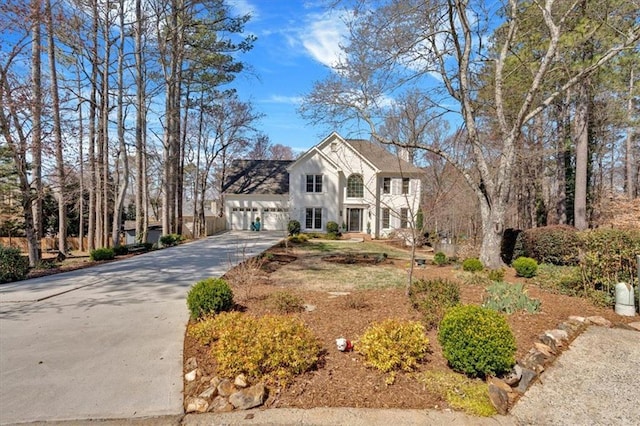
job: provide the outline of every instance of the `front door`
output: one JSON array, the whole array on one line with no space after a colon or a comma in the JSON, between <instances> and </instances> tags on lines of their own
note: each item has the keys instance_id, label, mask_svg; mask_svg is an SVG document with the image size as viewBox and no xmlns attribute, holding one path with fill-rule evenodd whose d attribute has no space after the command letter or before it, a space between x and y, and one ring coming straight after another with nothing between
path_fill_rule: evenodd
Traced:
<instances>
[{"instance_id":1,"label":"front door","mask_svg":"<svg viewBox=\"0 0 640 426\"><path fill-rule=\"evenodd\" d=\"M347 209L348 223L348 232L362 232L362 215L363 209Z\"/></svg>"}]
</instances>

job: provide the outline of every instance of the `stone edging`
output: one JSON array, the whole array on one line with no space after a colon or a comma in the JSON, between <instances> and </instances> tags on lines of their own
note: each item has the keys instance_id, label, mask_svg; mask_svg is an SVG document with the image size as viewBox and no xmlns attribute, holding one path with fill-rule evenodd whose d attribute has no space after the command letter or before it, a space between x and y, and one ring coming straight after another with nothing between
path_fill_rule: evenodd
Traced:
<instances>
[{"instance_id":1,"label":"stone edging","mask_svg":"<svg viewBox=\"0 0 640 426\"><path fill-rule=\"evenodd\" d=\"M489 392L490 400L500 415L506 415L509 410L546 368L550 366L562 351L566 350L571 342L590 325L612 328L612 322L600 316L581 317L577 316L570 316L567 321L563 322L555 329L543 332L539 337L539 342L535 342L533 348L520 360L516 364L510 373L499 378L493 377L488 379ZM640 331L640 323L632 323L624 327Z\"/></svg>"}]
</instances>

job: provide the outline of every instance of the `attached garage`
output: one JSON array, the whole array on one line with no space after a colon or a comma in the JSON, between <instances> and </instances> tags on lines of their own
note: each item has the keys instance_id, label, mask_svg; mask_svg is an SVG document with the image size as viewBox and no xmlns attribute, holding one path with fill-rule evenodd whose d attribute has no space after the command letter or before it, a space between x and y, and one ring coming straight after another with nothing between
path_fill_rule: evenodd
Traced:
<instances>
[{"instance_id":1,"label":"attached garage","mask_svg":"<svg viewBox=\"0 0 640 426\"><path fill-rule=\"evenodd\" d=\"M261 229L267 231L286 230L289 219L289 176L286 168L293 161L267 160L235 160L232 164L223 189L223 196L228 229L237 230L250 230L253 221L260 217Z\"/></svg>"}]
</instances>

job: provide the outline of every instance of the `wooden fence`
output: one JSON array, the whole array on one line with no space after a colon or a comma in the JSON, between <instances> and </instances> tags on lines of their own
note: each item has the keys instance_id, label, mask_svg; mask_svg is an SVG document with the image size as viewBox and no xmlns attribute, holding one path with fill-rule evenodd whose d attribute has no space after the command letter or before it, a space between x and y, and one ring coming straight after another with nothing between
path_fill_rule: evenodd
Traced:
<instances>
[{"instance_id":1,"label":"wooden fence","mask_svg":"<svg viewBox=\"0 0 640 426\"><path fill-rule=\"evenodd\" d=\"M226 221L225 217L206 217L205 231L207 236L213 235L226 229ZM16 247L26 254L27 251L27 241L25 237L0 237L0 245L7 247ZM54 237L46 237L41 240L41 250L44 252L58 249L58 239ZM188 217L184 219L183 235L188 238L192 238L191 231L192 219ZM75 237L68 237L66 241L68 249L73 250L79 250L79 238ZM88 245L88 239L85 237L83 238L85 250Z\"/></svg>"},{"instance_id":2,"label":"wooden fence","mask_svg":"<svg viewBox=\"0 0 640 426\"><path fill-rule=\"evenodd\" d=\"M23 252L27 252L27 239L24 237L0 237L0 245L7 247L17 247ZM57 250L58 246L58 239L54 237L46 237L41 240L41 251ZM68 248L72 250L79 250L79 238L75 237L68 237L66 240ZM88 240L86 237L83 238L85 250L88 245Z\"/></svg>"}]
</instances>

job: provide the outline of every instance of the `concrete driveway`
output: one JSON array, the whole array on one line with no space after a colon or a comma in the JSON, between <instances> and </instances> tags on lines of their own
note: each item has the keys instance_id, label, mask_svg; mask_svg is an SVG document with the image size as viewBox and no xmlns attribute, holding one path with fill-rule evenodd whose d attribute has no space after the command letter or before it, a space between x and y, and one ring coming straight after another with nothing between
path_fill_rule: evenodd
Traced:
<instances>
[{"instance_id":1,"label":"concrete driveway","mask_svg":"<svg viewBox=\"0 0 640 426\"><path fill-rule=\"evenodd\" d=\"M0 285L0 424L48 420L95 419L142 417L182 413L182 359L183 337L188 317L185 295L192 284L203 278L220 276L245 257L260 253L282 238L282 233L229 232L202 240L91 268L22 282Z\"/></svg>"}]
</instances>

